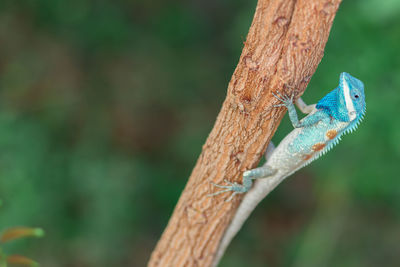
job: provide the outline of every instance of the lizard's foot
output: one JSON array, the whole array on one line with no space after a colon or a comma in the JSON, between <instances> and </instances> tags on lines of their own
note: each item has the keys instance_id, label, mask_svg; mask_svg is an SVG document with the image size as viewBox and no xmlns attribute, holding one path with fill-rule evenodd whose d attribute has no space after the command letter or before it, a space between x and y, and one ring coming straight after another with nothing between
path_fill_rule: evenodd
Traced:
<instances>
[{"instance_id":1,"label":"lizard's foot","mask_svg":"<svg viewBox=\"0 0 400 267\"><path fill-rule=\"evenodd\" d=\"M224 190L219 191L208 195L209 196L213 196L221 194L227 192L233 192L232 195L225 201L227 202L231 201L236 194L239 194L244 193L248 191L248 188L235 182L233 183L226 180L223 181L230 185L222 185L216 184L212 182L211 183L213 186L224 189Z\"/></svg>"},{"instance_id":2,"label":"lizard's foot","mask_svg":"<svg viewBox=\"0 0 400 267\"><path fill-rule=\"evenodd\" d=\"M286 106L284 107L288 108L288 106L293 105L294 94L293 94L289 97L290 96L280 94L277 90L275 93L272 93L273 96L281 102L283 103L275 105L273 106L275 107L279 107Z\"/></svg>"}]
</instances>

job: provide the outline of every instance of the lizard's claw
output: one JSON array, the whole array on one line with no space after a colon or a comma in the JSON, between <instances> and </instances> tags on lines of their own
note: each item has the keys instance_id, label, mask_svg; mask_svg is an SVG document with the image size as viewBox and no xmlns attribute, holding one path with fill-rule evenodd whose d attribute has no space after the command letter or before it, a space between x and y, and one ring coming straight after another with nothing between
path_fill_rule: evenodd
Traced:
<instances>
[{"instance_id":1,"label":"lizard's claw","mask_svg":"<svg viewBox=\"0 0 400 267\"><path fill-rule=\"evenodd\" d=\"M288 106L293 104L294 94L293 94L289 97L290 96L280 94L277 90L275 93L272 93L273 96L281 102L283 103L275 105L273 106L276 107L281 107L283 106L288 107Z\"/></svg>"},{"instance_id":2,"label":"lizard's claw","mask_svg":"<svg viewBox=\"0 0 400 267\"><path fill-rule=\"evenodd\" d=\"M235 182L233 183L229 181L226 179L224 179L224 182L228 184L232 187L233 186L238 186L239 184Z\"/></svg>"},{"instance_id":3,"label":"lizard's claw","mask_svg":"<svg viewBox=\"0 0 400 267\"><path fill-rule=\"evenodd\" d=\"M216 187L225 189L211 194L208 194L208 196L213 196L221 194L227 192L233 192L231 196L224 201L226 202L230 202L236 194L240 193L244 193L242 188L243 186L235 182L233 183L226 180L223 181L230 185L220 185L213 182L211 182L212 185Z\"/></svg>"}]
</instances>

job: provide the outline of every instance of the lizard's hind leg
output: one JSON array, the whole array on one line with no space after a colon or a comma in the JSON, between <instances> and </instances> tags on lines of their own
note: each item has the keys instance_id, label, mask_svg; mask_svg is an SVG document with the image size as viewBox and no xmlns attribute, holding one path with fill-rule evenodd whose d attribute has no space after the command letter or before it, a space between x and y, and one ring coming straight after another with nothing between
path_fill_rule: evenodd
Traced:
<instances>
[{"instance_id":1,"label":"lizard's hind leg","mask_svg":"<svg viewBox=\"0 0 400 267\"><path fill-rule=\"evenodd\" d=\"M274 174L275 174L276 170L266 164L261 167L260 167L246 171L243 174L243 184L242 186L246 193L251 187L254 179L266 178Z\"/></svg>"},{"instance_id":2,"label":"lizard's hind leg","mask_svg":"<svg viewBox=\"0 0 400 267\"><path fill-rule=\"evenodd\" d=\"M243 174L243 186L248 187L247 191L251 188L253 179L264 178L265 178L274 174L275 173L275 169L271 168L267 163L268 161L275 149L275 147L272 141L271 141L268 146L265 152L265 156L266 162L262 167L257 168L246 171Z\"/></svg>"},{"instance_id":3,"label":"lizard's hind leg","mask_svg":"<svg viewBox=\"0 0 400 267\"><path fill-rule=\"evenodd\" d=\"M250 190L253 182L252 181L253 179L264 178L268 177L274 174L277 171L266 164L261 167L246 171L243 174L243 185L236 183L232 183L226 180L224 180L228 185L219 185L212 182L210 183L216 187L225 189L215 193L209 194L209 196L214 196L223 193L233 191L232 195L225 201L230 201L235 195L241 193L245 193ZM275 148L274 144L271 141L266 150L265 155L267 162Z\"/></svg>"}]
</instances>

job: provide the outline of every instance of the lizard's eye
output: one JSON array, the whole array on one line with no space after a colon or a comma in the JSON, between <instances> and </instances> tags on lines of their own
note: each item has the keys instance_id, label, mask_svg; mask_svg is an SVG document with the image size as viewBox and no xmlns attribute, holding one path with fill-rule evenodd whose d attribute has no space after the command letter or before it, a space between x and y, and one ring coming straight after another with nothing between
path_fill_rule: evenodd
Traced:
<instances>
[{"instance_id":1,"label":"lizard's eye","mask_svg":"<svg viewBox=\"0 0 400 267\"><path fill-rule=\"evenodd\" d=\"M355 89L353 89L353 92L351 94L353 100L357 100L359 99L361 95L359 91Z\"/></svg>"}]
</instances>

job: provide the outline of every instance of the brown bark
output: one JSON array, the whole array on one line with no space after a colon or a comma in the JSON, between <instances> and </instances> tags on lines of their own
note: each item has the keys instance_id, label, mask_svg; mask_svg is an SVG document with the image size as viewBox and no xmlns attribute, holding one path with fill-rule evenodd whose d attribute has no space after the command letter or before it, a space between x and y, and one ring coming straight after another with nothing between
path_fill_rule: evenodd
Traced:
<instances>
[{"instance_id":1,"label":"brown bark","mask_svg":"<svg viewBox=\"0 0 400 267\"><path fill-rule=\"evenodd\" d=\"M259 0L253 20L239 62L228 87L227 95L217 119L187 184L180 198L167 227L151 256L149 266L210 266L221 239L241 200L241 196L236 196L232 202L223 202L230 195L224 194L213 197L206 196L218 189L210 185L210 180L222 185L224 179L241 183L243 172L256 166L284 114L285 109L271 107L278 102L270 93L277 90L289 93L295 91L297 96L302 94L322 57L334 17L341 0Z\"/></svg>"}]
</instances>

